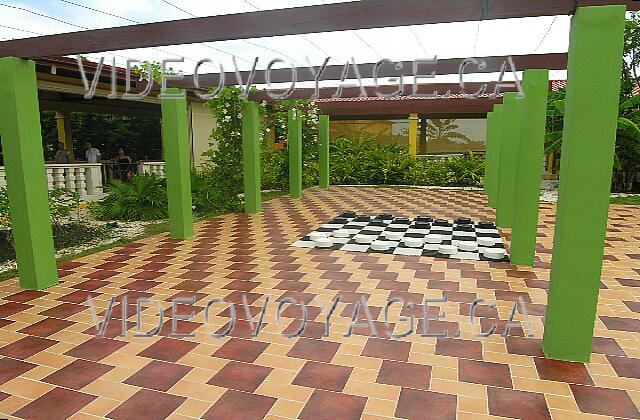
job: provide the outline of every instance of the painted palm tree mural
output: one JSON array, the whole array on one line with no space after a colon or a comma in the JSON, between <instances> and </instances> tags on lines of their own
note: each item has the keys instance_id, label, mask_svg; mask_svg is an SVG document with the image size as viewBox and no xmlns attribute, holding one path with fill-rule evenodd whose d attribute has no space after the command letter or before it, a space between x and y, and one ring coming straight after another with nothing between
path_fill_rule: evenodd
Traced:
<instances>
[{"instance_id":1,"label":"painted palm tree mural","mask_svg":"<svg viewBox=\"0 0 640 420\"><path fill-rule=\"evenodd\" d=\"M475 151L480 151L484 150L484 141L480 138L472 138L462 132L460 125L456 119L428 119L426 122L427 153L445 153Z\"/></svg>"}]
</instances>

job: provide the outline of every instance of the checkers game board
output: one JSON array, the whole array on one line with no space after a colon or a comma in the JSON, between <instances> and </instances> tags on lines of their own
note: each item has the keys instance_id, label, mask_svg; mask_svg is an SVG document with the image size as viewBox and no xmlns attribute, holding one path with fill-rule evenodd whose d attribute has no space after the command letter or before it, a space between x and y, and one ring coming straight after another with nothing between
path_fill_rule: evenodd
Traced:
<instances>
[{"instance_id":1,"label":"checkers game board","mask_svg":"<svg viewBox=\"0 0 640 420\"><path fill-rule=\"evenodd\" d=\"M297 247L331 249L356 252L378 252L399 255L425 256L473 260L501 261L508 262L509 258L498 230L493 222L477 221L462 217L452 221L439 219L434 220L428 216L419 216L414 218L396 217L390 214L380 214L376 216L358 215L354 212L345 212L292 244Z\"/></svg>"}]
</instances>

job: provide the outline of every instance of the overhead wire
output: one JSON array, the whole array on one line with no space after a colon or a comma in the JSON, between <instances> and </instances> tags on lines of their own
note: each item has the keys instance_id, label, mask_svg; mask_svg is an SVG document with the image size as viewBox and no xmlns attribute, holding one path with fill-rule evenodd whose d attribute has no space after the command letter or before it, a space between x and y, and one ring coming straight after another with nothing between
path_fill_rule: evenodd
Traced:
<instances>
[{"instance_id":1,"label":"overhead wire","mask_svg":"<svg viewBox=\"0 0 640 420\"><path fill-rule=\"evenodd\" d=\"M537 51L540 47L550 32L550 31L552 28L558 17L559 16L554 16L554 17L547 29L534 50L534 52L538 52Z\"/></svg>"},{"instance_id":2,"label":"overhead wire","mask_svg":"<svg viewBox=\"0 0 640 420\"><path fill-rule=\"evenodd\" d=\"M383 59L382 55L369 43L360 35L354 30L350 30L349 32L351 33L355 36L364 44L370 49L381 59ZM327 4L324 0L320 0L323 4Z\"/></svg>"},{"instance_id":3,"label":"overhead wire","mask_svg":"<svg viewBox=\"0 0 640 420\"><path fill-rule=\"evenodd\" d=\"M84 9L90 10L94 12L124 20L128 22L134 23L140 25L144 24L146 22L141 22L137 20L129 18L125 16L117 15L94 7L90 7L83 4L78 3L68 0L60 0L61 2L69 4L73 6L80 7ZM211 46L204 43L200 43L202 46L221 53L226 54L239 59L248 63L250 63L250 61L244 58L223 50ZM156 49L156 51L161 51L163 50Z\"/></svg>"},{"instance_id":4,"label":"overhead wire","mask_svg":"<svg viewBox=\"0 0 640 420\"><path fill-rule=\"evenodd\" d=\"M28 33L39 36L46 36L46 34L34 31L21 28L14 27L6 25L0 24L0 27L6 28L12 30ZM112 55L129 60L130 60L130 58L120 54L112 53ZM2 38L5 40L10 40L12 39L6 38Z\"/></svg>"},{"instance_id":5,"label":"overhead wire","mask_svg":"<svg viewBox=\"0 0 640 420\"><path fill-rule=\"evenodd\" d=\"M241 40L244 42L254 46L268 50L272 52L283 56L292 60L295 64L299 65L299 63L293 58L281 52L254 42L246 40ZM160 0L164 3L192 17L196 18L201 17L178 6L167 0Z\"/></svg>"},{"instance_id":6,"label":"overhead wire","mask_svg":"<svg viewBox=\"0 0 640 420\"><path fill-rule=\"evenodd\" d=\"M108 12L81 4L68 0L59 0L65 3L90 10L99 13L109 16L114 17L130 22L137 24L145 24L142 22ZM252 62L244 58L220 49L211 46L204 43L199 44L203 46L221 53L226 54L239 59L248 63Z\"/></svg>"},{"instance_id":7,"label":"overhead wire","mask_svg":"<svg viewBox=\"0 0 640 420\"><path fill-rule=\"evenodd\" d=\"M409 28L417 42L420 47L424 53L425 55L425 57L429 55L422 42L418 36L413 26L411 25L410 24Z\"/></svg>"},{"instance_id":8,"label":"overhead wire","mask_svg":"<svg viewBox=\"0 0 640 420\"><path fill-rule=\"evenodd\" d=\"M41 34L41 33L33 31L15 27L0 24L0 27L22 32L29 33L40 36L44 34ZM7 39L9 38L4 38Z\"/></svg>"},{"instance_id":9,"label":"overhead wire","mask_svg":"<svg viewBox=\"0 0 640 420\"><path fill-rule=\"evenodd\" d=\"M304 34L300 34L301 37L316 48L321 52L327 57L330 55L322 48L316 43ZM251 2L248 0L242 0L251 7L259 11L265 10L255 5Z\"/></svg>"},{"instance_id":10,"label":"overhead wire","mask_svg":"<svg viewBox=\"0 0 640 420\"><path fill-rule=\"evenodd\" d=\"M18 6L8 4L4 3L0 3L0 7L1 6L18 10L61 23L78 28L84 30L91 30L93 29L82 25L76 24L50 15L42 13L26 8ZM197 60L164 50L156 47L152 47L153 50L183 58L190 61L197 62L199 61ZM118 54L112 53L112 55L117 56L131 60L131 58ZM203 63L206 65L207 63Z\"/></svg>"}]
</instances>

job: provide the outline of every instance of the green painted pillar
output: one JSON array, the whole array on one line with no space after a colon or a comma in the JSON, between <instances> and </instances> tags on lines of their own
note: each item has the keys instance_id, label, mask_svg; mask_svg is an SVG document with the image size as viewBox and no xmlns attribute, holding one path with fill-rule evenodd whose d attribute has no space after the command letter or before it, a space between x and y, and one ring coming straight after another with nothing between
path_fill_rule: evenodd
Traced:
<instances>
[{"instance_id":1,"label":"green painted pillar","mask_svg":"<svg viewBox=\"0 0 640 420\"><path fill-rule=\"evenodd\" d=\"M161 99L163 142L169 216L170 234L173 239L186 239L193 236L194 232L192 211L190 147L188 137L188 124L186 96L182 97L167 97ZM172 95L179 95L184 92L178 88L165 89L163 94Z\"/></svg>"},{"instance_id":2,"label":"green painted pillar","mask_svg":"<svg viewBox=\"0 0 640 420\"><path fill-rule=\"evenodd\" d=\"M503 104L495 104L493 114L492 150L489 163L488 161L490 174L488 182L489 194L489 206L495 209L497 207L499 182L500 157L502 145L502 131L504 123L503 114Z\"/></svg>"},{"instance_id":3,"label":"green painted pillar","mask_svg":"<svg viewBox=\"0 0 640 420\"><path fill-rule=\"evenodd\" d=\"M302 128L301 119L299 113L295 108L288 111L288 133L289 173L289 192L291 197L297 199L302 198L302 168L303 164L302 159Z\"/></svg>"},{"instance_id":4,"label":"green painted pillar","mask_svg":"<svg viewBox=\"0 0 640 420\"><path fill-rule=\"evenodd\" d=\"M598 296L608 212L616 134L625 18L625 6L579 7L571 22L567 86L559 190L550 283L542 347L546 356L553 359L589 362Z\"/></svg>"},{"instance_id":5,"label":"green painted pillar","mask_svg":"<svg viewBox=\"0 0 640 420\"><path fill-rule=\"evenodd\" d=\"M548 70L538 69L527 69L524 74L523 89L526 95L523 105L523 116L519 150L516 162L517 166L514 213L510 251L511 264L533 266L535 253L539 203L542 175L542 162L544 158L544 145L548 89Z\"/></svg>"},{"instance_id":6,"label":"green painted pillar","mask_svg":"<svg viewBox=\"0 0 640 420\"><path fill-rule=\"evenodd\" d=\"M320 149L319 152L319 186L322 188L329 188L330 181L329 158L329 115L320 115L319 120L319 145Z\"/></svg>"},{"instance_id":7,"label":"green painted pillar","mask_svg":"<svg viewBox=\"0 0 640 420\"><path fill-rule=\"evenodd\" d=\"M26 289L39 290L57 284L58 280L48 200L47 183L44 164L37 85L34 62L11 57L0 58L0 134L2 142L11 220L21 287Z\"/></svg>"},{"instance_id":8,"label":"green painted pillar","mask_svg":"<svg viewBox=\"0 0 640 420\"><path fill-rule=\"evenodd\" d=\"M489 200L489 195L491 194L490 187L490 162L492 149L494 141L493 137L495 121L494 120L494 114L492 111L487 113L486 124L485 151L484 161L485 163L485 168L483 180L483 190Z\"/></svg>"},{"instance_id":9,"label":"green painted pillar","mask_svg":"<svg viewBox=\"0 0 640 420\"><path fill-rule=\"evenodd\" d=\"M516 182L515 180L516 174L518 147L520 140L521 123L523 106L522 107L523 100L517 96L517 92L508 92L504 94L502 134L500 144L500 158L497 205L496 210L496 223L499 228L511 227L513 223L513 215L515 198Z\"/></svg>"},{"instance_id":10,"label":"green painted pillar","mask_svg":"<svg viewBox=\"0 0 640 420\"><path fill-rule=\"evenodd\" d=\"M261 212L262 208L261 185L260 146L258 111L258 104L253 101L249 101L244 104L242 115L242 140L243 162L243 172L245 199L245 212L251 214L256 214Z\"/></svg>"}]
</instances>

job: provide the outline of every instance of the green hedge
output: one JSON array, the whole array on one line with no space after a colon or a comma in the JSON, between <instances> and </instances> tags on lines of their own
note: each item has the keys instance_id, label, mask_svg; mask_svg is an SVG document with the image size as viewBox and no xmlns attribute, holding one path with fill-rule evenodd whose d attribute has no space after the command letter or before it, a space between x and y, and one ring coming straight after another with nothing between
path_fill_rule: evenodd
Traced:
<instances>
[{"instance_id":1,"label":"green hedge","mask_svg":"<svg viewBox=\"0 0 640 420\"><path fill-rule=\"evenodd\" d=\"M89 211L99 220L147 221L164 219L168 217L168 205L165 179L151 174L143 174L134 176L130 182L115 180L105 186L106 197L100 201L90 204ZM208 216L241 210L241 199L237 196L221 193L219 188L216 188L216 179L207 171L197 172L193 171L191 178L192 201L194 213L199 216Z\"/></svg>"},{"instance_id":2,"label":"green hedge","mask_svg":"<svg viewBox=\"0 0 640 420\"><path fill-rule=\"evenodd\" d=\"M409 185L432 186L480 186L484 173L484 161L473 154L462 157L457 157L446 160L432 160L414 157L409 154L407 148L396 144L381 145L371 138L339 138L330 143L330 182L335 185ZM288 190L288 160L286 151L274 150L262 152L262 189ZM318 184L318 162L306 162L303 171L303 181L305 188Z\"/></svg>"},{"instance_id":3,"label":"green hedge","mask_svg":"<svg viewBox=\"0 0 640 420\"><path fill-rule=\"evenodd\" d=\"M367 138L357 138L353 139L339 138L330 144L330 175L332 184L383 184L433 186L477 186L481 185L484 169L484 161L473 154L463 157L458 157L445 160L431 160L419 158L415 158L409 154L407 148L396 144L386 145L380 145L375 140Z\"/></svg>"}]
</instances>

